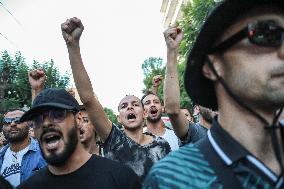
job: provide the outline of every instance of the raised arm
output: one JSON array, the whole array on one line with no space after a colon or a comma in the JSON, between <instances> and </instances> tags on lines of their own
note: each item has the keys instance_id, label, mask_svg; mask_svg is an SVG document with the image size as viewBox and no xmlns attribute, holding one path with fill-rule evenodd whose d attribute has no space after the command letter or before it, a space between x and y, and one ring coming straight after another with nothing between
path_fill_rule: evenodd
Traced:
<instances>
[{"instance_id":1,"label":"raised arm","mask_svg":"<svg viewBox=\"0 0 284 189\"><path fill-rule=\"evenodd\" d=\"M43 69L39 68L40 69L33 70L28 73L29 82L31 86L32 99L32 103L35 98L44 88L45 80L46 80L46 76Z\"/></svg>"},{"instance_id":2,"label":"raised arm","mask_svg":"<svg viewBox=\"0 0 284 189\"><path fill-rule=\"evenodd\" d=\"M69 19L61 25L62 33L64 39L66 43L69 55L69 58L72 71L76 87L78 91L80 98L82 102L85 106L91 121L95 127L96 131L104 142L110 134L112 128L112 124L105 113L102 106L97 99L94 94L90 79L86 71L82 60L80 51L79 42L81 35L84 29L84 27L79 18L73 18Z\"/></svg>"},{"instance_id":3,"label":"raised arm","mask_svg":"<svg viewBox=\"0 0 284 189\"><path fill-rule=\"evenodd\" d=\"M176 135L180 138L184 138L188 132L189 122L186 117L184 113L180 110L180 90L178 76L177 65L178 49L183 36L183 32L179 28L171 27L164 32L165 39L167 46L167 59L165 79L164 88L164 94L165 110L169 117Z\"/></svg>"}]
</instances>

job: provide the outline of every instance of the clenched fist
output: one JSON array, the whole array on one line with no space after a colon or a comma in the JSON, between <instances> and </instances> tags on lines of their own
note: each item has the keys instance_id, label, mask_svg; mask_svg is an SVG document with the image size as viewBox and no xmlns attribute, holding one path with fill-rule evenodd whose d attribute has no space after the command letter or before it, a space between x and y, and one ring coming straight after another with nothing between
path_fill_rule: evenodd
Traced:
<instances>
[{"instance_id":1,"label":"clenched fist","mask_svg":"<svg viewBox=\"0 0 284 189\"><path fill-rule=\"evenodd\" d=\"M84 27L80 19L74 17L69 19L68 19L63 23L61 25L62 34L65 41L67 45L78 44L79 42L80 37L84 29Z\"/></svg>"}]
</instances>

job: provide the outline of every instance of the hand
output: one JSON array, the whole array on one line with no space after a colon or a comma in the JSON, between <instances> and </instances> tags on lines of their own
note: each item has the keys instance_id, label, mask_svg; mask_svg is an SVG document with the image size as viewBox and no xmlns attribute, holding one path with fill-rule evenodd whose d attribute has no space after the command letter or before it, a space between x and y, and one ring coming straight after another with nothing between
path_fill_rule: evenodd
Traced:
<instances>
[{"instance_id":1,"label":"hand","mask_svg":"<svg viewBox=\"0 0 284 189\"><path fill-rule=\"evenodd\" d=\"M171 26L173 27L170 27L166 30L164 31L164 35L168 50L178 50L180 43L181 42L183 37L183 33L181 29L175 26Z\"/></svg>"},{"instance_id":2,"label":"hand","mask_svg":"<svg viewBox=\"0 0 284 189\"><path fill-rule=\"evenodd\" d=\"M67 18L66 22L62 23L61 26L62 34L65 41L67 45L74 44L78 44L79 42L80 37L84 29L84 25L83 27L81 20L75 17L72 18L68 19Z\"/></svg>"},{"instance_id":3,"label":"hand","mask_svg":"<svg viewBox=\"0 0 284 189\"><path fill-rule=\"evenodd\" d=\"M28 76L29 78L29 82L31 86L32 89L37 90L42 90L44 88L44 84L46 79L46 76L43 69L40 68L29 72Z\"/></svg>"},{"instance_id":4,"label":"hand","mask_svg":"<svg viewBox=\"0 0 284 189\"><path fill-rule=\"evenodd\" d=\"M162 75L157 75L153 77L152 81L153 87L156 87L160 86L161 83L163 79Z\"/></svg>"}]
</instances>

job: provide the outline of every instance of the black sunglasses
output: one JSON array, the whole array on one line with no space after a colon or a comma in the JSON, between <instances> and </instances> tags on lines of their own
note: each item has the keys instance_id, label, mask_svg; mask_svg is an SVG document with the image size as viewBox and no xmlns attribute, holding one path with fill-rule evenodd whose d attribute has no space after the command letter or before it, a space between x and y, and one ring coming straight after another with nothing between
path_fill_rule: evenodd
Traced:
<instances>
[{"instance_id":1,"label":"black sunglasses","mask_svg":"<svg viewBox=\"0 0 284 189\"><path fill-rule=\"evenodd\" d=\"M58 109L52 109L47 111L46 111L38 115L34 116L33 121L32 128L37 128L43 125L44 119L46 117L48 117L51 121L55 123L59 123L63 121L67 116L68 111L69 112L72 112L74 115L76 112L72 110Z\"/></svg>"},{"instance_id":2,"label":"black sunglasses","mask_svg":"<svg viewBox=\"0 0 284 189\"><path fill-rule=\"evenodd\" d=\"M222 52L229 48L238 42L245 38L248 38L251 43L257 45L257 46L268 47L279 47L281 46L284 39L284 28L280 26L273 20L267 20L263 21L258 21L250 23L243 29L229 38L219 44L211 49L209 52L210 53Z\"/></svg>"},{"instance_id":3,"label":"black sunglasses","mask_svg":"<svg viewBox=\"0 0 284 189\"><path fill-rule=\"evenodd\" d=\"M16 125L17 124L21 123L20 120L21 117L17 117L13 118L4 118L3 120L3 124L6 125L11 124L13 121Z\"/></svg>"}]
</instances>

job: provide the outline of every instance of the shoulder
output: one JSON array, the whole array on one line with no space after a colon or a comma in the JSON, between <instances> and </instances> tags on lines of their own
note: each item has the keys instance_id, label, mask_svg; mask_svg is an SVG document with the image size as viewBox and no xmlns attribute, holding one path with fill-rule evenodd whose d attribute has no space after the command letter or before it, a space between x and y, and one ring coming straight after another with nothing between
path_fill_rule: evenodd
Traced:
<instances>
[{"instance_id":1,"label":"shoulder","mask_svg":"<svg viewBox=\"0 0 284 189\"><path fill-rule=\"evenodd\" d=\"M208 180L216 179L213 171L210 167L209 163L205 159L203 155L197 147L193 144L188 144L171 153L154 165L148 175L144 183L146 189L151 185L152 186L161 183L172 186L174 182L174 186L179 186L176 188L200 188L208 183Z\"/></svg>"},{"instance_id":2,"label":"shoulder","mask_svg":"<svg viewBox=\"0 0 284 189\"><path fill-rule=\"evenodd\" d=\"M94 164L95 165L100 167L97 168L105 173L110 173L115 181L118 183L124 183L129 184L138 182L138 177L133 170L124 164L102 157L96 155L92 155L92 157L91 157ZM131 182L130 182L129 178L131 178Z\"/></svg>"},{"instance_id":3,"label":"shoulder","mask_svg":"<svg viewBox=\"0 0 284 189\"><path fill-rule=\"evenodd\" d=\"M1 148L0 151L0 156L3 156L9 147L9 145L7 144Z\"/></svg>"},{"instance_id":4,"label":"shoulder","mask_svg":"<svg viewBox=\"0 0 284 189\"><path fill-rule=\"evenodd\" d=\"M48 168L46 167L43 168L37 171L30 177L25 181L18 186L17 189L21 189L36 188L42 184L47 183L50 177L50 174L48 172Z\"/></svg>"}]
</instances>

